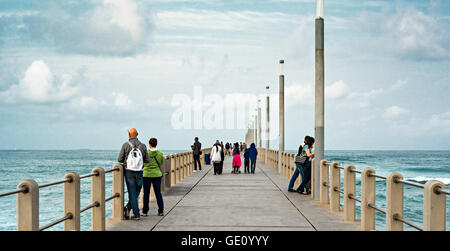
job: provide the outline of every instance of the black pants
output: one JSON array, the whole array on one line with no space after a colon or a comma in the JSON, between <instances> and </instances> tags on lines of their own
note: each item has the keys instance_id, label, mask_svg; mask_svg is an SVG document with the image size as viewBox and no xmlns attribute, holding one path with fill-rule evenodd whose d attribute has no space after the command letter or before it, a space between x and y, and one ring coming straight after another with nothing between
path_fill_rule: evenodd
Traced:
<instances>
[{"instance_id":1,"label":"black pants","mask_svg":"<svg viewBox=\"0 0 450 251\"><path fill-rule=\"evenodd\" d=\"M256 160L251 160L251 173L255 174L253 173L255 173L256 164Z\"/></svg>"},{"instance_id":2,"label":"black pants","mask_svg":"<svg viewBox=\"0 0 450 251\"><path fill-rule=\"evenodd\" d=\"M221 174L220 170L221 168L221 162L213 162L214 172L214 174Z\"/></svg>"},{"instance_id":3,"label":"black pants","mask_svg":"<svg viewBox=\"0 0 450 251\"><path fill-rule=\"evenodd\" d=\"M162 177L152 178L143 177L143 191L144 189L143 208L142 210L145 215L149 210L149 199L150 191L152 184L155 193L156 201L157 199L158 210L159 214L164 212L164 207L163 200L161 192L161 185Z\"/></svg>"},{"instance_id":4,"label":"black pants","mask_svg":"<svg viewBox=\"0 0 450 251\"><path fill-rule=\"evenodd\" d=\"M249 160L245 160L244 164L245 168L245 173L250 173L249 164L250 166L250 161Z\"/></svg>"},{"instance_id":5,"label":"black pants","mask_svg":"<svg viewBox=\"0 0 450 251\"><path fill-rule=\"evenodd\" d=\"M198 162L199 170L202 170L201 165L200 159L200 155L193 154L195 155L193 155L194 163L194 170L197 170L197 164Z\"/></svg>"}]
</instances>

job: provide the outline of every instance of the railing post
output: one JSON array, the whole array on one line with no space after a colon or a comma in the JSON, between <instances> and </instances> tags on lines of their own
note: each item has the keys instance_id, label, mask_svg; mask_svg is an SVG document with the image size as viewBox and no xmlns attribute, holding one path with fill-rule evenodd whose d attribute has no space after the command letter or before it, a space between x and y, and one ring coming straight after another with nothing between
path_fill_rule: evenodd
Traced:
<instances>
[{"instance_id":1,"label":"railing post","mask_svg":"<svg viewBox=\"0 0 450 251\"><path fill-rule=\"evenodd\" d=\"M170 160L170 165L171 181L171 186L175 185L177 181L176 178L177 177L176 172L176 163L175 156L176 155L172 154L169 156Z\"/></svg>"},{"instance_id":2,"label":"railing post","mask_svg":"<svg viewBox=\"0 0 450 251\"><path fill-rule=\"evenodd\" d=\"M176 154L175 157L175 161L176 165L175 163L176 173L176 183L180 182L181 180L181 173L180 158L180 154Z\"/></svg>"},{"instance_id":3,"label":"railing post","mask_svg":"<svg viewBox=\"0 0 450 251\"><path fill-rule=\"evenodd\" d=\"M329 186L329 169L327 163L329 162L326 160L321 160L320 163L320 203L323 205L325 205L329 203L329 190L327 186L324 185L328 184Z\"/></svg>"},{"instance_id":4,"label":"railing post","mask_svg":"<svg viewBox=\"0 0 450 251\"><path fill-rule=\"evenodd\" d=\"M123 216L124 200L124 187L123 166L119 164L115 164L112 169L119 168L119 171L114 171L112 175L112 185L113 189L112 191L113 195L119 194L118 195L120 196L113 199L112 215L112 219L115 221L119 221L123 220L124 214Z\"/></svg>"},{"instance_id":5,"label":"railing post","mask_svg":"<svg viewBox=\"0 0 450 251\"><path fill-rule=\"evenodd\" d=\"M320 192L318 191L314 190L315 186L314 178L313 178L315 174L314 173L315 168L313 167L315 166L314 162L315 164L314 157L311 161L311 174L310 178L311 177L310 181L311 187L310 185L311 189L311 198L314 199L316 198L316 194Z\"/></svg>"},{"instance_id":6,"label":"railing post","mask_svg":"<svg viewBox=\"0 0 450 251\"><path fill-rule=\"evenodd\" d=\"M92 176L91 192L92 194L92 203L98 203L98 206L92 208L92 231L105 231L105 173L104 169L100 167L97 167L92 170L93 173L98 173L98 176Z\"/></svg>"},{"instance_id":7,"label":"railing post","mask_svg":"<svg viewBox=\"0 0 450 251\"><path fill-rule=\"evenodd\" d=\"M375 230L375 210L367 205L370 203L375 205L375 192L376 180L374 176L369 176L369 174L375 174L375 170L372 168L365 168L361 175L361 197L362 195L361 204L361 230L366 231Z\"/></svg>"},{"instance_id":8,"label":"railing post","mask_svg":"<svg viewBox=\"0 0 450 251\"><path fill-rule=\"evenodd\" d=\"M330 167L330 210L333 212L339 212L340 210L340 195L339 191L335 191L335 188L340 189L340 173L339 162L333 162L331 166Z\"/></svg>"},{"instance_id":9,"label":"railing post","mask_svg":"<svg viewBox=\"0 0 450 251\"><path fill-rule=\"evenodd\" d=\"M356 168L352 165L348 165L344 167L344 220L347 221L355 221L356 219L356 203L353 199L349 198L350 195L355 196L356 196L356 173L352 171Z\"/></svg>"},{"instance_id":10,"label":"railing post","mask_svg":"<svg viewBox=\"0 0 450 251\"><path fill-rule=\"evenodd\" d=\"M435 191L439 188L444 189L446 188L445 184L439 181L435 180L430 180L425 184L424 193L424 199L423 222L425 231L446 231L446 195Z\"/></svg>"},{"instance_id":11,"label":"railing post","mask_svg":"<svg viewBox=\"0 0 450 251\"><path fill-rule=\"evenodd\" d=\"M66 179L71 179L71 182L64 183L64 190L63 194L64 198L64 216L72 213L72 219L67 219L69 220L64 221L64 228L63 226L64 231L80 231L80 176L76 173L70 172L72 173L68 173L63 177Z\"/></svg>"},{"instance_id":12,"label":"railing post","mask_svg":"<svg viewBox=\"0 0 450 251\"><path fill-rule=\"evenodd\" d=\"M17 194L17 231L39 231L39 188L37 182L33 180L23 180L18 184L17 189L26 188L28 192L22 192Z\"/></svg>"},{"instance_id":13,"label":"railing post","mask_svg":"<svg viewBox=\"0 0 450 251\"><path fill-rule=\"evenodd\" d=\"M171 169L170 156L166 156L164 162L165 160L164 172L165 170L166 176L166 183L165 181L166 188L170 188L172 183L172 176Z\"/></svg>"},{"instance_id":14,"label":"railing post","mask_svg":"<svg viewBox=\"0 0 450 251\"><path fill-rule=\"evenodd\" d=\"M387 177L386 184L386 231L403 231L403 223L399 221L394 219L395 215L403 217L403 213L404 193L403 184L395 181L398 179L402 181L403 177L400 173L392 173Z\"/></svg>"},{"instance_id":15,"label":"railing post","mask_svg":"<svg viewBox=\"0 0 450 251\"><path fill-rule=\"evenodd\" d=\"M166 158L167 157L163 156L163 162L161 166L160 165L161 174L162 172L161 183L161 193L164 193L166 189L166 176L167 178L166 171L166 167L167 163Z\"/></svg>"}]
</instances>

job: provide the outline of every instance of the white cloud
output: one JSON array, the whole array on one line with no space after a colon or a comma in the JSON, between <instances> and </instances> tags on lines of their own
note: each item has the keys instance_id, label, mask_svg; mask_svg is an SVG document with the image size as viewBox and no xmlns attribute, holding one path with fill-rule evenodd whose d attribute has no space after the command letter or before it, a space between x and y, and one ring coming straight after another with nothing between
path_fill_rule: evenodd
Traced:
<instances>
[{"instance_id":1,"label":"white cloud","mask_svg":"<svg viewBox=\"0 0 450 251\"><path fill-rule=\"evenodd\" d=\"M408 80L398 80L392 87L392 89L398 89L404 86L408 83Z\"/></svg>"},{"instance_id":2,"label":"white cloud","mask_svg":"<svg viewBox=\"0 0 450 251\"><path fill-rule=\"evenodd\" d=\"M329 86L325 87L325 95L326 99L335 100L342 98L348 95L349 91L349 89L348 85L341 80L339 81L338 81Z\"/></svg>"},{"instance_id":3,"label":"white cloud","mask_svg":"<svg viewBox=\"0 0 450 251\"><path fill-rule=\"evenodd\" d=\"M410 112L406 109L398 106L392 106L388 108L385 111L383 116L387 119L396 119L400 117L409 113Z\"/></svg>"},{"instance_id":4,"label":"white cloud","mask_svg":"<svg viewBox=\"0 0 450 251\"><path fill-rule=\"evenodd\" d=\"M143 15L143 11L135 0L101 0L99 5L90 10L77 15L63 8L67 8L65 3L53 2L54 8L46 12L42 12L41 15L28 18L24 18L25 25L30 30L31 40L43 43L47 46L53 46L60 51L84 54L116 56L125 56L137 54L148 46L148 40L151 27L149 20Z\"/></svg>"},{"instance_id":5,"label":"white cloud","mask_svg":"<svg viewBox=\"0 0 450 251\"><path fill-rule=\"evenodd\" d=\"M117 107L121 108L125 108L132 104L132 102L129 97L122 93L118 93L114 92L112 94L115 100L114 103Z\"/></svg>"},{"instance_id":6,"label":"white cloud","mask_svg":"<svg viewBox=\"0 0 450 251\"><path fill-rule=\"evenodd\" d=\"M291 85L286 87L285 88L285 95L286 107L295 106L293 105L302 104L308 104L313 105L314 103L314 96L313 85L311 84L303 84L303 85L295 83Z\"/></svg>"},{"instance_id":7,"label":"white cloud","mask_svg":"<svg viewBox=\"0 0 450 251\"><path fill-rule=\"evenodd\" d=\"M72 75L64 75L60 78L57 78L51 71L48 65L44 61L40 60L39 61L35 61L29 66L19 84L11 86L7 91L0 93L1 98L8 103L21 103L25 102L34 103L51 103L67 101L75 95L78 91L78 87L72 85Z\"/></svg>"},{"instance_id":8,"label":"white cloud","mask_svg":"<svg viewBox=\"0 0 450 251\"><path fill-rule=\"evenodd\" d=\"M427 128L431 129L432 128L442 127L446 128L448 134L449 132L450 134L450 111L440 114L436 114L432 115L431 119L429 120L427 124Z\"/></svg>"},{"instance_id":9,"label":"white cloud","mask_svg":"<svg viewBox=\"0 0 450 251\"><path fill-rule=\"evenodd\" d=\"M394 14L388 13L377 13L363 12L359 15L358 22L364 30L374 33L375 41L374 45L380 48L380 45L384 45L384 49L390 52L407 58L418 59L446 59L450 58L450 49L449 45L450 37L445 29L443 29L440 21L439 16L432 14L427 14L411 5L405 4L398 2L395 6Z\"/></svg>"}]
</instances>

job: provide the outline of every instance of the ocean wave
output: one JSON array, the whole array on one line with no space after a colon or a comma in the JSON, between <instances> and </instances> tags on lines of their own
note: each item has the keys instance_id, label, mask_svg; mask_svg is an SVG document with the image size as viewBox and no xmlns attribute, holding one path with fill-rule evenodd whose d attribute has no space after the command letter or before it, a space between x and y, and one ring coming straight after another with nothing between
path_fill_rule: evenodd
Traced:
<instances>
[{"instance_id":1,"label":"ocean wave","mask_svg":"<svg viewBox=\"0 0 450 251\"><path fill-rule=\"evenodd\" d=\"M431 178L420 176L418 177L413 178L409 178L406 180L412 181L419 182L417 183L425 184L427 181L432 180L437 180L442 182L447 185L450 184L450 178L439 177L435 178Z\"/></svg>"}]
</instances>

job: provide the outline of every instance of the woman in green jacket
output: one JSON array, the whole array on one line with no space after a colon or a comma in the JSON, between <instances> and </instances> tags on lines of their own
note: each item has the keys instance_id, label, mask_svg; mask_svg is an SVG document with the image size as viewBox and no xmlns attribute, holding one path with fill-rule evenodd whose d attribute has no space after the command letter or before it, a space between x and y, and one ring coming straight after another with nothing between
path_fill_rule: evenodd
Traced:
<instances>
[{"instance_id":1,"label":"woman in green jacket","mask_svg":"<svg viewBox=\"0 0 450 251\"><path fill-rule=\"evenodd\" d=\"M157 139L152 137L149 141L149 147L148 151L150 162L148 163L144 163L143 178L144 197L143 202L143 207L142 211L141 216L146 217L149 210L149 197L152 184L157 201L158 209L158 215L163 217L164 213L164 209L163 200L161 192L161 187L162 173L160 169L162 165L164 160L163 153L157 150Z\"/></svg>"}]
</instances>

